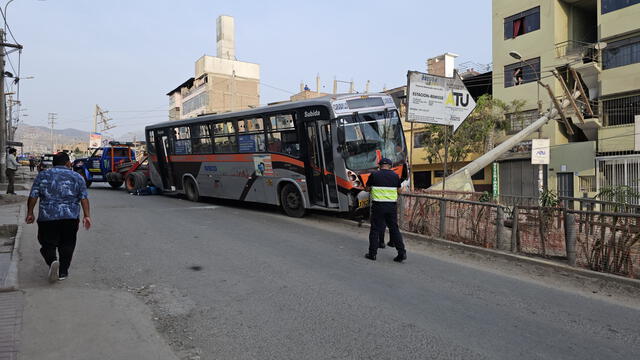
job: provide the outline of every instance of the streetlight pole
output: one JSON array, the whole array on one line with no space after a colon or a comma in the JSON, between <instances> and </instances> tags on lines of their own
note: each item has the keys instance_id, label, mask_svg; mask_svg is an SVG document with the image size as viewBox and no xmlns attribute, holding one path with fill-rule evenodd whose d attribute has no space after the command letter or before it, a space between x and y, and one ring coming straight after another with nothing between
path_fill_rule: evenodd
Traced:
<instances>
[{"instance_id":1,"label":"streetlight pole","mask_svg":"<svg viewBox=\"0 0 640 360\"><path fill-rule=\"evenodd\" d=\"M540 116L542 105L540 99L540 86L542 85L540 73L529 63L524 61L522 56L519 52L515 51L510 51L509 54L513 59L519 60L521 64L529 66L535 75L537 84L537 110L538 116ZM538 166L538 186L539 196L543 193L544 189L544 165L540 164ZM542 138L541 128L538 132L538 138Z\"/></svg>"}]
</instances>

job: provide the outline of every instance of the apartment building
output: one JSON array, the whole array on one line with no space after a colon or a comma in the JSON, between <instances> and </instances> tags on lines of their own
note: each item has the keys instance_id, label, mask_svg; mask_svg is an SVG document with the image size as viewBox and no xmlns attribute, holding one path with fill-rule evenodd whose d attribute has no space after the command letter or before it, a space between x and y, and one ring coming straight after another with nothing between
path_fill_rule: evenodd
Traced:
<instances>
[{"instance_id":1,"label":"apartment building","mask_svg":"<svg viewBox=\"0 0 640 360\"><path fill-rule=\"evenodd\" d=\"M195 75L166 94L169 98L169 120L176 120L189 118L204 114L218 113L241 110L259 106L260 65L236 60L235 52L235 28L234 19L229 16L220 16L217 20L217 56L204 55L195 62Z\"/></svg>"},{"instance_id":2,"label":"apartment building","mask_svg":"<svg viewBox=\"0 0 640 360\"><path fill-rule=\"evenodd\" d=\"M599 188L606 186L628 185L640 191L640 139L637 134L640 130L640 0L493 0L493 92L495 97L507 101L518 99L526 101L524 112L518 116L512 115L511 133L518 131L539 117L540 111L553 105L551 96L536 81L549 85L556 97L564 95L563 83L570 89L582 85L589 101L578 101L578 111L573 110L565 112L568 122L551 121L532 137L549 138L551 143L551 162L544 170L545 187L567 196L595 195ZM503 195L537 196L537 170L530 162L530 144L525 143L500 159L500 190ZM558 80L552 75L551 70L556 70L563 81ZM579 77L572 76L570 69L576 70Z\"/></svg>"}]
</instances>

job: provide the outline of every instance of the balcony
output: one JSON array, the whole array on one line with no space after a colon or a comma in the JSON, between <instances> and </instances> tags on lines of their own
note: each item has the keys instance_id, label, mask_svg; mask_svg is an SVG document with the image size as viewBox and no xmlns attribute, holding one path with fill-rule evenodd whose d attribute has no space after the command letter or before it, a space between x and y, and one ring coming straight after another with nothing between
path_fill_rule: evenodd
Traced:
<instances>
[{"instance_id":1,"label":"balcony","mask_svg":"<svg viewBox=\"0 0 640 360\"><path fill-rule=\"evenodd\" d=\"M575 62L580 62L583 64L588 64L595 63L595 65L599 65L600 61L600 56L599 52L596 48L597 43L589 43L571 40L570 40L555 44L556 57L560 59L565 59L572 63Z\"/></svg>"}]
</instances>

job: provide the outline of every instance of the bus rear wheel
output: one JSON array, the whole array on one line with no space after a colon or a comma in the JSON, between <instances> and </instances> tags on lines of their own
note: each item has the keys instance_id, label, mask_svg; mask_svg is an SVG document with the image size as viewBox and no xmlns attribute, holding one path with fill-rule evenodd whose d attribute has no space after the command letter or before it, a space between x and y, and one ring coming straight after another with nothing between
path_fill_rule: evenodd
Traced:
<instances>
[{"instance_id":1,"label":"bus rear wheel","mask_svg":"<svg viewBox=\"0 0 640 360\"><path fill-rule=\"evenodd\" d=\"M188 200L195 202L199 201L200 198L198 189L193 179L190 178L186 178L184 182L184 187L186 196Z\"/></svg>"},{"instance_id":2,"label":"bus rear wheel","mask_svg":"<svg viewBox=\"0 0 640 360\"><path fill-rule=\"evenodd\" d=\"M108 182L111 187L116 189L121 187L123 183L122 181L110 181Z\"/></svg>"},{"instance_id":3,"label":"bus rear wheel","mask_svg":"<svg viewBox=\"0 0 640 360\"><path fill-rule=\"evenodd\" d=\"M288 216L295 217L299 218L304 216L305 212L304 203L302 196L296 187L292 184L286 184L282 189L280 193L280 199L281 205L284 211Z\"/></svg>"}]
</instances>

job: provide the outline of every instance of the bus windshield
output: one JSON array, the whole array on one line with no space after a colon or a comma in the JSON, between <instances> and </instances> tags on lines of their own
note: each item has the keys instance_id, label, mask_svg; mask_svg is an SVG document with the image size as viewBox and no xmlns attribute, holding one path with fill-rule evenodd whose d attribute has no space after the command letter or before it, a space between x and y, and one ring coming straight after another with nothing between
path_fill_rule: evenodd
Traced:
<instances>
[{"instance_id":1,"label":"bus windshield","mask_svg":"<svg viewBox=\"0 0 640 360\"><path fill-rule=\"evenodd\" d=\"M378 154L382 157L388 158L395 163L405 160L405 147L402 132L402 126L396 110L391 111L382 111L345 116L338 119L338 136L340 144L340 150L346 162L347 168L351 170L361 170L377 168Z\"/></svg>"}]
</instances>

